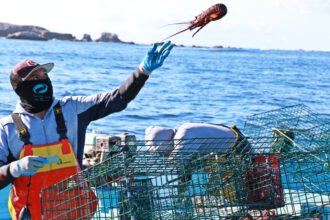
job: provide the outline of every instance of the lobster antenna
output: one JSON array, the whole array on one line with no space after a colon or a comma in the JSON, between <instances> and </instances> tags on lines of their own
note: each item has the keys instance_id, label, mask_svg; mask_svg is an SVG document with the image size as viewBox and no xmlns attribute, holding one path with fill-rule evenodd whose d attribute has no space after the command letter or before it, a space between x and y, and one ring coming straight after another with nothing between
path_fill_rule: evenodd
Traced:
<instances>
[{"instance_id":1,"label":"lobster antenna","mask_svg":"<svg viewBox=\"0 0 330 220\"><path fill-rule=\"evenodd\" d=\"M162 40L162 42L176 35L188 30L190 28L185 28L187 29L184 29L174 34L173 34Z\"/></svg>"},{"instance_id":2,"label":"lobster antenna","mask_svg":"<svg viewBox=\"0 0 330 220\"><path fill-rule=\"evenodd\" d=\"M174 23L166 24L160 27L162 28L167 27L165 26L176 25L186 25L190 23L191 22L177 22L179 23Z\"/></svg>"}]
</instances>

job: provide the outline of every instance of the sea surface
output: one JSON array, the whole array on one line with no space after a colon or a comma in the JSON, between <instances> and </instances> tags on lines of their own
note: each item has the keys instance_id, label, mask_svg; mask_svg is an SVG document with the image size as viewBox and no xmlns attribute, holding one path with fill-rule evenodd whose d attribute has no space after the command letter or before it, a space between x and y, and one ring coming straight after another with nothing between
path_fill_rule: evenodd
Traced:
<instances>
[{"instance_id":1,"label":"sea surface","mask_svg":"<svg viewBox=\"0 0 330 220\"><path fill-rule=\"evenodd\" d=\"M320 51L297 51L246 49L227 48L223 49L183 47L175 47L162 67L153 72L138 96L131 102L125 110L94 122L88 128L88 132L95 131L113 135L127 132L136 135L138 139L144 139L144 130L149 126L162 126L174 128L185 122L200 122L219 123L229 125L235 124L239 127L243 127L245 118L250 115L282 107L303 103L318 113L330 118L330 52ZM56 66L50 74L54 89L54 95L58 98L66 96L90 95L114 90L123 83L138 66L144 57L151 45L133 45L110 43L96 43L53 41L44 42L34 41L0 39L0 118L9 115L13 111L19 99L13 91L9 81L9 74L13 66L20 61L27 58L41 63L54 62ZM6 204L0 208L0 220L6 211ZM1 198L2 202L7 199Z\"/></svg>"},{"instance_id":2,"label":"sea surface","mask_svg":"<svg viewBox=\"0 0 330 220\"><path fill-rule=\"evenodd\" d=\"M243 125L246 116L290 105L304 103L314 111L323 114L330 114L330 52L312 51L297 51L242 49L219 49L207 48L175 47L162 67L153 72L138 96L129 105L125 110L92 123L89 127L89 131L95 130L109 134L116 134L127 132L134 134L140 139L144 139L144 129L152 125L170 127L175 127L185 122L203 122ZM66 96L87 95L111 91L122 84L138 66L143 59L150 45L131 45L111 43L95 43L52 41L45 42L33 41L0 39L0 113L0 117L10 114L15 107L19 99L13 91L9 81L9 74L13 66L23 59L29 58L39 63L54 62L56 66L50 74L54 89L54 95L59 98Z\"/></svg>"}]
</instances>

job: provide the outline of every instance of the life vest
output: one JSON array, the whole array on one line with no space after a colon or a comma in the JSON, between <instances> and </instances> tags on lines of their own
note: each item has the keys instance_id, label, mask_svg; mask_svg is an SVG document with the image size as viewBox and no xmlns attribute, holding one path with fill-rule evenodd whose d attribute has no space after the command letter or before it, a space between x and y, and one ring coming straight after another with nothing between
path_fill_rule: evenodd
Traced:
<instances>
[{"instance_id":1,"label":"life vest","mask_svg":"<svg viewBox=\"0 0 330 220\"><path fill-rule=\"evenodd\" d=\"M74 149L66 136L67 131L64 120L61 107L59 103L54 106L54 110L57 126L57 131L60 135L60 141L55 143L40 145L32 145L29 141L30 136L19 115L14 113L12 117L20 138L24 143L24 148L20 151L19 159L31 155L46 157L57 155L60 159L60 163L45 164L43 168L39 169L35 175L31 176L20 176L13 182L8 203L10 213L13 219L18 219L22 209L27 205L31 215L31 219L36 220L46 219L58 216L62 219L77 219L83 216L85 220L92 218L97 208L97 199L93 191L85 187L73 188L73 190L65 190L55 189L39 194L42 190L52 186L58 182L71 176L81 171ZM53 201L41 208L41 201ZM67 199L69 198L76 198L73 202ZM56 200L61 205L55 204ZM47 215L42 217L42 213ZM50 206L52 211L49 212ZM48 208L47 212L43 211ZM71 209L68 211L68 206Z\"/></svg>"}]
</instances>

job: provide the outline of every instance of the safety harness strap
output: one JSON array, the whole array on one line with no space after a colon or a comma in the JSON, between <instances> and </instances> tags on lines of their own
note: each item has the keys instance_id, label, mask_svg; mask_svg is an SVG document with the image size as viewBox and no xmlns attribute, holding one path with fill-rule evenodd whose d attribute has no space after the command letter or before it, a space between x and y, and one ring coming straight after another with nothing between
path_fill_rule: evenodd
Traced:
<instances>
[{"instance_id":1,"label":"safety harness strap","mask_svg":"<svg viewBox=\"0 0 330 220\"><path fill-rule=\"evenodd\" d=\"M23 123L18 113L12 113L11 116L14 122L16 128L18 132L20 138L24 143L24 145L28 145L31 144L30 140L30 135L26 127Z\"/></svg>"},{"instance_id":2,"label":"safety harness strap","mask_svg":"<svg viewBox=\"0 0 330 220\"><path fill-rule=\"evenodd\" d=\"M21 140L24 144L24 146L33 144L30 141L30 135L26 127L22 121L20 115L17 113L12 113L11 116L12 117L16 128L18 132L19 136ZM60 107L59 101L54 107L53 109L55 114L55 117L57 125L57 131L60 136L60 140L67 139L66 132L67 134L67 128L66 128L64 119L61 106Z\"/></svg>"},{"instance_id":3,"label":"safety harness strap","mask_svg":"<svg viewBox=\"0 0 330 220\"><path fill-rule=\"evenodd\" d=\"M60 140L67 139L66 132L67 134L67 129L65 125L65 121L63 116L62 109L59 102L53 108L55 115L56 122L57 124L57 131L60 136Z\"/></svg>"}]
</instances>

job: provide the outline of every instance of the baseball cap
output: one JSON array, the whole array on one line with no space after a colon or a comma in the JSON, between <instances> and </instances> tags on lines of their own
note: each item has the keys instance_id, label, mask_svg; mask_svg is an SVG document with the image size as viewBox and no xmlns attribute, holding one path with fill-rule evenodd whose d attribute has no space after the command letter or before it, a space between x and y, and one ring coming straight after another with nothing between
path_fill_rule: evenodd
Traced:
<instances>
[{"instance_id":1,"label":"baseball cap","mask_svg":"<svg viewBox=\"0 0 330 220\"><path fill-rule=\"evenodd\" d=\"M27 78L28 78L30 74L39 69L45 69L48 74L53 68L54 67L54 63L49 63L43 64L41 65L31 60L25 59L18 63L12 70L11 75L15 75L14 76L19 78L23 81Z\"/></svg>"}]
</instances>

